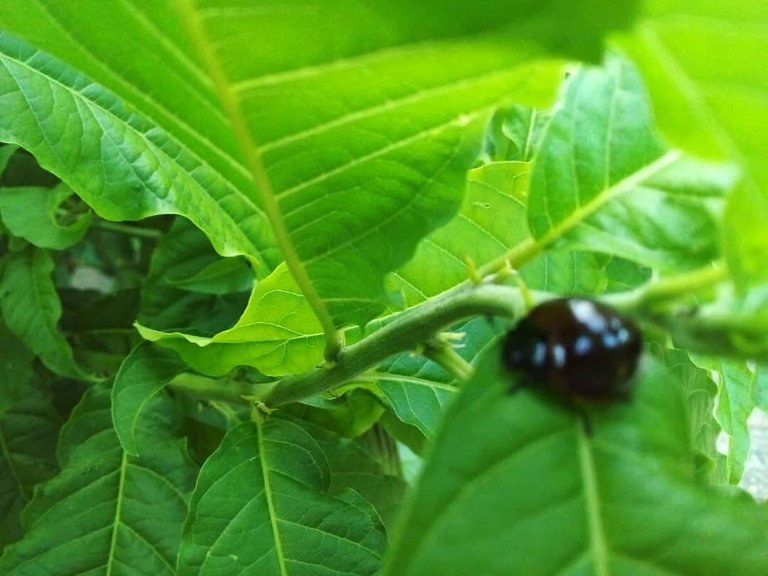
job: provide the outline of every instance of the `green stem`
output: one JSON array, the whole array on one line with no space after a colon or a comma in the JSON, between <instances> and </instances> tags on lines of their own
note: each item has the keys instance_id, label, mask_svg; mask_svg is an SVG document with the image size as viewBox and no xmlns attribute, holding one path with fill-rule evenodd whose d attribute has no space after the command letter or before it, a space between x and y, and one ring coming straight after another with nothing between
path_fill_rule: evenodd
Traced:
<instances>
[{"instance_id":1,"label":"green stem","mask_svg":"<svg viewBox=\"0 0 768 576\"><path fill-rule=\"evenodd\" d=\"M460 380L465 380L471 377L474 371L473 367L462 357L447 343L442 343L438 346L427 346L424 352L424 356L437 363L450 373Z\"/></svg>"},{"instance_id":2,"label":"green stem","mask_svg":"<svg viewBox=\"0 0 768 576\"><path fill-rule=\"evenodd\" d=\"M93 222L92 227L103 230L131 236L156 240L161 238L163 236L163 232L159 230L139 227L126 224L101 220Z\"/></svg>"},{"instance_id":3,"label":"green stem","mask_svg":"<svg viewBox=\"0 0 768 576\"><path fill-rule=\"evenodd\" d=\"M413 350L430 339L442 329L466 318L487 315L517 317L525 311L525 304L519 290L508 286L489 284L456 287L396 316L390 323L370 335L344 349L336 363L327 368L320 368L310 373L281 381L264 397L264 402L271 407L281 406L317 394L329 391L378 364L392 355Z\"/></svg>"},{"instance_id":4,"label":"green stem","mask_svg":"<svg viewBox=\"0 0 768 576\"><path fill-rule=\"evenodd\" d=\"M241 402L244 397L257 396L268 384L256 384L240 382L226 378L220 379L214 379L191 373L182 373L174 378L168 385L170 388L188 393L192 396L209 400L219 400Z\"/></svg>"},{"instance_id":5,"label":"green stem","mask_svg":"<svg viewBox=\"0 0 768 576\"><path fill-rule=\"evenodd\" d=\"M635 290L606 297L605 301L618 308L625 311L647 312L653 307L695 295L729 279L729 273L727 267L721 262L716 262L710 265L679 275L654 281Z\"/></svg>"}]
</instances>

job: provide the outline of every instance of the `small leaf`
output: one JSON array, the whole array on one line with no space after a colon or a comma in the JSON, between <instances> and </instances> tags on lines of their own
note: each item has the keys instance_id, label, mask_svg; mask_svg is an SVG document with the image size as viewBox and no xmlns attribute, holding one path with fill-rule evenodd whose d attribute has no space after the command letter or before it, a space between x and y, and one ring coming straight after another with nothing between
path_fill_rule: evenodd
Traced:
<instances>
[{"instance_id":1,"label":"small leaf","mask_svg":"<svg viewBox=\"0 0 768 576\"><path fill-rule=\"evenodd\" d=\"M718 374L718 400L715 415L721 427L728 437L727 457L726 458L728 482L735 485L739 483L743 474L750 448L750 431L748 425L749 418L756 405L756 387L757 373L744 361L714 357L697 357L693 359L699 365Z\"/></svg>"},{"instance_id":2,"label":"small leaf","mask_svg":"<svg viewBox=\"0 0 768 576\"><path fill-rule=\"evenodd\" d=\"M768 562L768 547L764 535L768 511L747 498L734 498L697 483L695 457L680 388L656 361L646 360L632 404L597 406L588 410L593 436L586 435L581 417L571 409L548 400L528 388L509 395L515 377L502 367L499 347L490 350L450 411L433 446L415 493L400 520L384 572L388 576L495 574L523 574L533 576L599 574L673 574L697 576L762 575Z\"/></svg>"},{"instance_id":3,"label":"small leaf","mask_svg":"<svg viewBox=\"0 0 768 576\"><path fill-rule=\"evenodd\" d=\"M295 282L285 266L281 265L269 276L255 286L246 310L236 325L211 337L203 337L180 332L163 332L140 325L136 326L143 338L175 350L189 366L202 373L220 377L240 365L252 366L271 377L303 372L322 362L323 339L321 329L306 299L296 286Z\"/></svg>"},{"instance_id":4,"label":"small leaf","mask_svg":"<svg viewBox=\"0 0 768 576\"><path fill-rule=\"evenodd\" d=\"M21 252L12 253L7 256L0 287L0 303L6 324L27 346L37 354L48 368L59 374L81 379L89 379L75 364L71 347L57 327L61 314L61 305L51 276L54 266L53 260L48 252L41 249L27 248Z\"/></svg>"},{"instance_id":5,"label":"small leaf","mask_svg":"<svg viewBox=\"0 0 768 576\"><path fill-rule=\"evenodd\" d=\"M38 247L60 250L70 247L79 242L88 230L92 216L91 212L86 212L75 218L70 224L62 225L57 218L57 211L61 203L74 194L67 186L60 186L52 190L39 187L26 187L0 188L0 212L3 222L11 233L28 241Z\"/></svg>"},{"instance_id":6,"label":"small leaf","mask_svg":"<svg viewBox=\"0 0 768 576\"><path fill-rule=\"evenodd\" d=\"M141 445L151 447L138 458L130 458L122 450L111 423L109 390L100 385L89 390L75 410L63 430L58 450L61 472L36 491L35 496L24 512L23 519L27 531L23 539L8 547L0 560L0 573L10 575L79 574L91 572L173 575L182 524L187 512L187 499L194 483L195 471L175 430L179 423L173 403L168 398L155 397L144 412L140 429Z\"/></svg>"},{"instance_id":7,"label":"small leaf","mask_svg":"<svg viewBox=\"0 0 768 576\"><path fill-rule=\"evenodd\" d=\"M0 176L2 176L9 161L12 155L16 152L17 146L5 144L0 146Z\"/></svg>"},{"instance_id":8,"label":"small leaf","mask_svg":"<svg viewBox=\"0 0 768 576\"><path fill-rule=\"evenodd\" d=\"M377 381L382 394L394 413L401 421L416 427L427 437L432 437L441 421L445 411L453 400L458 390L454 377L438 365L422 356L402 354L380 365L372 375ZM481 352L492 338L500 331L493 319L478 318L455 328L455 332L464 336L457 351L469 363Z\"/></svg>"},{"instance_id":9,"label":"small leaf","mask_svg":"<svg viewBox=\"0 0 768 576\"><path fill-rule=\"evenodd\" d=\"M484 157L490 162L498 162L511 161L528 162L532 161L538 149L538 143L549 120L549 114L544 111L518 105L514 105L497 111L492 118L488 128L484 153Z\"/></svg>"},{"instance_id":10,"label":"small leaf","mask_svg":"<svg viewBox=\"0 0 768 576\"><path fill-rule=\"evenodd\" d=\"M214 575L259 574L265 576L294 574L329 573L363 576L376 573L385 541L383 528L376 520L376 513L357 495L333 496L328 493L331 481L331 471L323 450L313 438L297 424L273 418L266 423L248 422L230 430L219 449L209 458L203 467L193 496L189 518L185 527L178 568L179 575Z\"/></svg>"},{"instance_id":11,"label":"small leaf","mask_svg":"<svg viewBox=\"0 0 768 576\"><path fill-rule=\"evenodd\" d=\"M136 442L136 432L144 409L151 404L152 399L172 378L186 369L186 365L173 351L160 348L146 342L136 347L124 360L116 376L112 391L112 415L115 431L122 447L128 454L137 456L144 447L139 447Z\"/></svg>"}]
</instances>

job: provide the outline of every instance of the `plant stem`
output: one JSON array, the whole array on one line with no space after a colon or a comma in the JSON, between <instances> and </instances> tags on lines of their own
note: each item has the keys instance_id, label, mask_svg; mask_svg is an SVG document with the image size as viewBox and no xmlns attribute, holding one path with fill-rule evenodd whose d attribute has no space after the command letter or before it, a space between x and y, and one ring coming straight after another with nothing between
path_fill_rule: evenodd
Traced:
<instances>
[{"instance_id":1,"label":"plant stem","mask_svg":"<svg viewBox=\"0 0 768 576\"><path fill-rule=\"evenodd\" d=\"M93 227L112 232L138 237L150 239L160 239L163 235L162 231L149 228L144 228L121 223L113 222L102 220L98 220L92 223Z\"/></svg>"},{"instance_id":2,"label":"plant stem","mask_svg":"<svg viewBox=\"0 0 768 576\"><path fill-rule=\"evenodd\" d=\"M256 384L241 382L227 378L219 379L214 379L191 373L182 373L174 378L168 385L172 389L183 391L193 396L210 400L241 401L245 397L256 395L268 384Z\"/></svg>"},{"instance_id":3,"label":"plant stem","mask_svg":"<svg viewBox=\"0 0 768 576\"><path fill-rule=\"evenodd\" d=\"M440 330L468 317L490 315L517 317L525 311L525 305L519 289L508 286L489 284L458 286L400 314L389 323L370 335L343 350L337 362L328 368L320 368L310 373L281 381L264 397L264 402L271 407L281 406L313 395L329 391L395 354L409 351L428 341Z\"/></svg>"},{"instance_id":4,"label":"plant stem","mask_svg":"<svg viewBox=\"0 0 768 576\"><path fill-rule=\"evenodd\" d=\"M623 310L630 310L640 312L646 312L654 306L668 302L678 300L682 297L695 295L703 290L710 290L713 286L728 280L729 276L727 267L721 262L716 262L710 265L679 275L652 282L635 290L606 297L605 301Z\"/></svg>"},{"instance_id":5,"label":"plant stem","mask_svg":"<svg viewBox=\"0 0 768 576\"><path fill-rule=\"evenodd\" d=\"M450 373L460 380L464 380L470 378L474 371L473 367L462 357L447 343L441 343L440 347L427 346L423 355L441 366Z\"/></svg>"}]
</instances>

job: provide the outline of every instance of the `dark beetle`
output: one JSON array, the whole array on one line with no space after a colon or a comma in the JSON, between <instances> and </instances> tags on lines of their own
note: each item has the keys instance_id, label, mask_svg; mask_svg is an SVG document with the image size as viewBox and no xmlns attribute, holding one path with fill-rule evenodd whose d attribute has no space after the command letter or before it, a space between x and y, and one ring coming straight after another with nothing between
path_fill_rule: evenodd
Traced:
<instances>
[{"instance_id":1,"label":"dark beetle","mask_svg":"<svg viewBox=\"0 0 768 576\"><path fill-rule=\"evenodd\" d=\"M632 377L635 372L642 349L642 336L636 324L607 305L590 299L573 297L550 300L536 306L508 333L503 345L503 359L506 366L520 375L520 385L555 394L569 401L609 401L627 399L632 386Z\"/></svg>"}]
</instances>

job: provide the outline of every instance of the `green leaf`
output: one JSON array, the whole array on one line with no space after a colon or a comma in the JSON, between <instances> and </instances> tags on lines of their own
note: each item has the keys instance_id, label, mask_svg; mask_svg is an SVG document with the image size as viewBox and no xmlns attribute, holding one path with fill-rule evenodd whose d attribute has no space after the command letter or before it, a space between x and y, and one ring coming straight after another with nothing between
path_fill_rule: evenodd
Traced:
<instances>
[{"instance_id":1,"label":"green leaf","mask_svg":"<svg viewBox=\"0 0 768 576\"><path fill-rule=\"evenodd\" d=\"M0 316L0 417L6 409L24 396L27 391L27 384L32 374L32 362L35 355L7 327Z\"/></svg>"},{"instance_id":2,"label":"green leaf","mask_svg":"<svg viewBox=\"0 0 768 576\"><path fill-rule=\"evenodd\" d=\"M428 237L420 244L414 257L390 278L390 289L403 291L407 305L413 305L469 279L469 263L479 267L497 260L515 247L522 245L530 240L526 219L526 208L531 165L526 162L510 162L489 163L470 172L467 192L460 213L445 226ZM532 258L520 270L522 278L533 288L564 293L596 293L605 289L601 271L608 259L600 255L569 251L549 251Z\"/></svg>"},{"instance_id":3,"label":"green leaf","mask_svg":"<svg viewBox=\"0 0 768 576\"><path fill-rule=\"evenodd\" d=\"M58 222L57 213L59 206L74 193L67 186L60 186L52 190L38 187L26 187L0 188L0 212L3 222L12 234L25 239L38 247L60 250L70 247L79 242L87 231L91 221L92 213L86 212L77 217L70 223L64 225Z\"/></svg>"},{"instance_id":4,"label":"green leaf","mask_svg":"<svg viewBox=\"0 0 768 576\"><path fill-rule=\"evenodd\" d=\"M708 0L651 0L644 5L644 16L632 34L623 36L618 40L639 65L648 83L660 128L676 145L705 157L730 159L739 163L744 171L743 187L730 199L724 245L731 270L740 284L747 285L768 279L768 237L761 232L768 226L768 173L764 159L768 154L768 143L764 136L768 130L768 73L756 55L768 51L768 40L765 33L768 17L764 4L759 0L743 0L734 5Z\"/></svg>"},{"instance_id":5,"label":"green leaf","mask_svg":"<svg viewBox=\"0 0 768 576\"><path fill-rule=\"evenodd\" d=\"M714 416L715 399L718 389L710 376L710 372L694 364L686 351L672 348L653 350L666 367L671 378L680 383L690 426L690 436L693 441L693 446L708 460L701 469L704 477L717 484L728 482L727 478L719 478L721 455L717 451L716 443L720 428Z\"/></svg>"},{"instance_id":6,"label":"green leaf","mask_svg":"<svg viewBox=\"0 0 768 576\"><path fill-rule=\"evenodd\" d=\"M16 151L18 147L11 145L2 145L0 148L0 175L1 177L11 157Z\"/></svg>"},{"instance_id":7,"label":"green leaf","mask_svg":"<svg viewBox=\"0 0 768 576\"><path fill-rule=\"evenodd\" d=\"M715 415L720 425L728 438L726 463L728 482L735 485L739 483L743 474L750 447L750 431L748 425L749 417L756 406L756 388L757 372L744 361L713 357L697 357L694 358L697 364L718 374L718 400Z\"/></svg>"},{"instance_id":8,"label":"green leaf","mask_svg":"<svg viewBox=\"0 0 768 576\"><path fill-rule=\"evenodd\" d=\"M78 574L94 571L100 573L173 574L182 524L187 512L187 499L194 483L195 471L175 430L179 423L173 404L168 398L155 397L144 413L138 435L142 437L141 445L149 447L140 458L130 458L122 451L111 422L109 389L99 386L89 390L72 414L62 433L58 451L61 473L41 487L25 511L23 518L27 533L24 538L7 549L0 561L0 572L7 575Z\"/></svg>"},{"instance_id":9,"label":"green leaf","mask_svg":"<svg viewBox=\"0 0 768 576\"><path fill-rule=\"evenodd\" d=\"M456 29L456 11L430 15L430 27L412 27L413 11L401 8L364 9L346 2L316 8L323 13L265 13L228 7L207 10L180 3L182 14L132 1L107 12L95 2L76 11L50 2L39 2L46 24L41 27L34 11L5 13L0 25L34 42L34 47L5 33L0 44L2 106L14 120L0 126L0 139L16 142L31 150L46 168L61 177L106 219L133 219L169 212L183 214L204 230L222 255L246 254L254 258L260 278L279 262L278 246L321 317L331 314L337 325L365 322L384 306L383 275L406 260L420 238L447 220L458 206L464 173L474 161L484 120L495 104L514 95L537 103L550 93L559 66L535 67L534 60L547 55L547 47L518 35L499 35L499 26L529 18L532 11L501 10L501 1L489 12L459 8L477 22L471 29ZM95 22L120 29L125 43L136 47L127 63L124 52L92 33ZM303 50L306 34L313 35L312 51ZM42 102L27 98L31 92L48 94ZM340 44L339 27L351 32ZM45 109L56 101L54 116ZM253 163L251 143L258 151ZM274 53L273 46L290 47ZM312 93L310 109L305 94Z\"/></svg>"},{"instance_id":10,"label":"green leaf","mask_svg":"<svg viewBox=\"0 0 768 576\"><path fill-rule=\"evenodd\" d=\"M762 575L768 562L768 546L763 535L768 511L747 498L728 497L697 483L695 460L680 388L660 365L649 358L643 367L632 404L596 406L588 411L594 435L588 437L579 414L528 389L509 395L515 378L502 368L498 346L488 354L448 414L393 541L384 574L402 576L436 574L447 576L473 574L524 574L528 575L627 574L712 576L725 574Z\"/></svg>"},{"instance_id":11,"label":"green leaf","mask_svg":"<svg viewBox=\"0 0 768 576\"><path fill-rule=\"evenodd\" d=\"M724 250L732 276L739 286L746 288L768 281L768 235L764 234L768 226L768 177L763 190L745 183L737 189L731 197L726 210Z\"/></svg>"},{"instance_id":12,"label":"green leaf","mask_svg":"<svg viewBox=\"0 0 768 576\"><path fill-rule=\"evenodd\" d=\"M141 308L139 318L141 323L158 330L181 330L199 335L211 335L231 327L241 315L247 303L248 293L253 289L254 273L241 258L223 258L215 252L210 242L204 234L188 220L177 217L166 233L161 237L152 253L149 273L141 287ZM202 271L223 268L231 272L225 276L207 281L199 276Z\"/></svg>"},{"instance_id":13,"label":"green leaf","mask_svg":"<svg viewBox=\"0 0 768 576\"><path fill-rule=\"evenodd\" d=\"M152 398L160 392L172 378L185 370L186 366L173 351L160 348L147 342L136 347L124 360L115 378L112 390L112 416L115 430L124 452L137 457L146 447L139 447L136 442L136 433L144 410L151 405Z\"/></svg>"},{"instance_id":14,"label":"green leaf","mask_svg":"<svg viewBox=\"0 0 768 576\"><path fill-rule=\"evenodd\" d=\"M422 356L402 354L380 365L370 377L376 380L384 398L394 413L401 421L416 427L427 437L432 437L441 421L446 410L456 395L457 387L454 377L438 365ZM486 347L491 339L498 334L499 329L492 319L481 318L470 321L456 328L455 333L464 334L457 352L470 363Z\"/></svg>"},{"instance_id":15,"label":"green leaf","mask_svg":"<svg viewBox=\"0 0 768 576\"><path fill-rule=\"evenodd\" d=\"M0 412L0 555L5 547L22 536L21 511L30 500L35 486L47 480L57 472L55 449L61 424L59 416L53 407L51 394L38 387L29 385L29 380L13 379L13 384L19 391L24 393L24 397Z\"/></svg>"},{"instance_id":16,"label":"green leaf","mask_svg":"<svg viewBox=\"0 0 768 576\"><path fill-rule=\"evenodd\" d=\"M510 161L529 162L533 160L541 137L545 129L550 117L547 112L528 107L515 105L495 111L487 131L484 156L488 162L499 162Z\"/></svg>"},{"instance_id":17,"label":"green leaf","mask_svg":"<svg viewBox=\"0 0 768 576\"><path fill-rule=\"evenodd\" d=\"M360 440L337 440L321 443L331 467L331 485L329 490L331 494L341 494L346 490L351 489L359 493L373 505L386 528L391 529L396 521L405 493L407 485L401 478L384 472L382 465Z\"/></svg>"},{"instance_id":18,"label":"green leaf","mask_svg":"<svg viewBox=\"0 0 768 576\"><path fill-rule=\"evenodd\" d=\"M45 365L55 373L76 378L89 378L75 364L71 347L57 327L61 312L61 305L51 276L54 266L52 258L46 250L27 248L21 252L12 253L7 256L0 287L0 303L6 324L25 344L39 356Z\"/></svg>"},{"instance_id":19,"label":"green leaf","mask_svg":"<svg viewBox=\"0 0 768 576\"><path fill-rule=\"evenodd\" d=\"M321 362L323 346L322 332L309 304L285 266L281 265L271 275L260 282L254 288L246 310L236 325L211 337L203 337L181 332L162 332L137 324L140 334L146 339L175 350L189 366L205 374L221 377L237 366L244 365L255 367L264 374L275 376L304 372Z\"/></svg>"},{"instance_id":20,"label":"green leaf","mask_svg":"<svg viewBox=\"0 0 768 576\"><path fill-rule=\"evenodd\" d=\"M321 446L298 424L273 418L266 423L250 422L231 429L219 448L203 467L194 493L179 558L178 573L206 575L249 574L271 575L332 573L359 576L376 573L385 541L383 529L370 505L355 493L345 492L343 496L330 496L331 470Z\"/></svg>"},{"instance_id":21,"label":"green leaf","mask_svg":"<svg viewBox=\"0 0 768 576\"><path fill-rule=\"evenodd\" d=\"M560 107L553 115L541 143L532 177L528 208L531 231L541 247L560 240L570 247L604 252L667 271L696 268L719 256L720 244L717 231L723 213L725 195L736 184L737 172L731 168L694 159L674 150L666 150L654 133L651 113L640 75L626 59L614 55L606 61L604 68L583 68L569 78Z\"/></svg>"}]
</instances>

